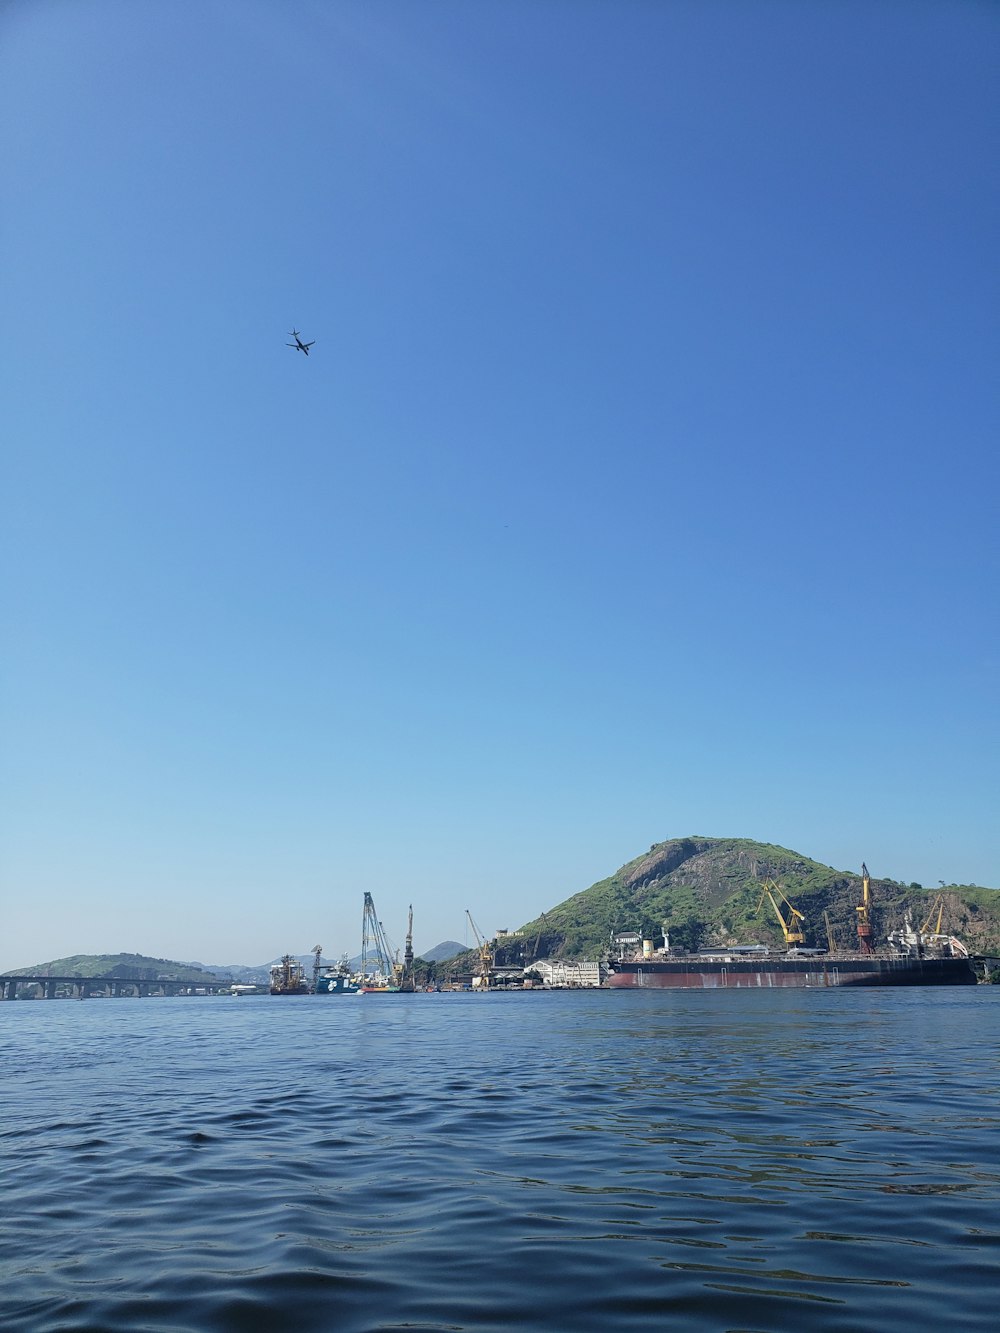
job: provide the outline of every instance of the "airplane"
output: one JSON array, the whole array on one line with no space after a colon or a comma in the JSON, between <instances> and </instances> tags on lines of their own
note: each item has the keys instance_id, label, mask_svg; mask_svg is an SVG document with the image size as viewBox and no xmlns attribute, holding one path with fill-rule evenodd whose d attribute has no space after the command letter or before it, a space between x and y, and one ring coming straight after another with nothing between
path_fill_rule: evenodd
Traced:
<instances>
[{"instance_id":1,"label":"airplane","mask_svg":"<svg viewBox=\"0 0 1000 1333\"><path fill-rule=\"evenodd\" d=\"M309 348L313 346L315 341L305 344L301 340L298 331L292 329L291 334L295 339L294 343L285 345L302 352L308 356L309 352Z\"/></svg>"}]
</instances>

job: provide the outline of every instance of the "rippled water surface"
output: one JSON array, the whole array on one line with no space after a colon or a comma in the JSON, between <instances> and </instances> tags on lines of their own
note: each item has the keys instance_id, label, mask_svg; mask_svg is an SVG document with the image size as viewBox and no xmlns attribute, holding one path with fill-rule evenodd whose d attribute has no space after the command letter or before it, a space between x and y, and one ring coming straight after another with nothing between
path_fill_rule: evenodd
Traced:
<instances>
[{"instance_id":1,"label":"rippled water surface","mask_svg":"<svg viewBox=\"0 0 1000 1333\"><path fill-rule=\"evenodd\" d=\"M133 999L0 1004L3 1098L0 1131L6 1169L0 1237L0 1323L5 1329L353 1331L546 1329L547 1333L644 1329L869 1330L996 1327L1000 1276L1000 987L939 991L582 992L545 994Z\"/></svg>"}]
</instances>

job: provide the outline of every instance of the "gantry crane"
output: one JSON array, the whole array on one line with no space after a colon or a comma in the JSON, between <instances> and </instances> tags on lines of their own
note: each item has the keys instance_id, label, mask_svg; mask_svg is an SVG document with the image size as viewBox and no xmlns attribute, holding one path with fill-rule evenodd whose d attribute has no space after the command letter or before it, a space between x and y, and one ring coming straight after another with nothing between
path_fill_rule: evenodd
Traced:
<instances>
[{"instance_id":1,"label":"gantry crane","mask_svg":"<svg viewBox=\"0 0 1000 1333\"><path fill-rule=\"evenodd\" d=\"M775 880L769 878L763 882L761 898L756 909L759 914L765 895L770 901L773 909L781 925L786 946L803 944L805 938L801 924L804 920L803 914L794 907ZM784 903L789 915L787 920L779 905L779 899Z\"/></svg>"},{"instance_id":2,"label":"gantry crane","mask_svg":"<svg viewBox=\"0 0 1000 1333\"><path fill-rule=\"evenodd\" d=\"M493 958L490 944L481 935L468 909L466 909L466 915L477 943L478 959L478 978L474 979L474 986L477 979L480 988L489 988L491 981L491 973Z\"/></svg>"}]
</instances>

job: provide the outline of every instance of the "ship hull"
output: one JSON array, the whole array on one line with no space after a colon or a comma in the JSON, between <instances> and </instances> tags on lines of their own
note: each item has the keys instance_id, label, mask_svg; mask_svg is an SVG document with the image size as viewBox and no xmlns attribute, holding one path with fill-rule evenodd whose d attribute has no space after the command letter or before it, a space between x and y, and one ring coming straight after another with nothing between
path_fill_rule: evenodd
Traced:
<instances>
[{"instance_id":1,"label":"ship hull","mask_svg":"<svg viewBox=\"0 0 1000 1333\"><path fill-rule=\"evenodd\" d=\"M817 988L821 987L975 985L977 980L971 960L959 958L916 958L840 957L832 955L820 958L697 959L693 958L618 963L605 984L611 988L678 988L701 989L732 988Z\"/></svg>"},{"instance_id":2,"label":"ship hull","mask_svg":"<svg viewBox=\"0 0 1000 1333\"><path fill-rule=\"evenodd\" d=\"M350 994L359 994L360 986L349 978L342 975L328 976L321 975L317 980L316 987L316 994L334 994L343 995Z\"/></svg>"}]
</instances>

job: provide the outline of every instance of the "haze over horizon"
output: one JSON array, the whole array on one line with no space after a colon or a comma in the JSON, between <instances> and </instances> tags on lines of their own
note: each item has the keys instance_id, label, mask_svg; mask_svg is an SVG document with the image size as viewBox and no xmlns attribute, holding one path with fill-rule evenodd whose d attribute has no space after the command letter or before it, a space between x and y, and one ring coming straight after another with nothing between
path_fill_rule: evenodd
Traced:
<instances>
[{"instance_id":1,"label":"haze over horizon","mask_svg":"<svg viewBox=\"0 0 1000 1333\"><path fill-rule=\"evenodd\" d=\"M266 0L38 0L0 13L0 161L6 201L2 590L8 632L1 700L0 970L77 953L129 952L232 963L309 950L358 951L363 890L398 943L412 902L417 941L466 940L465 908L484 932L517 927L663 840L696 834L773 842L834 867L907 881L1000 884L996 811L998 610L997 86L1000 8L877 0L863 6L512 0L273 4ZM285 346L293 327L315 344L308 359Z\"/></svg>"}]
</instances>

